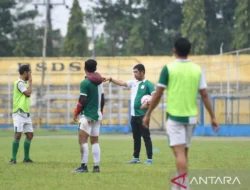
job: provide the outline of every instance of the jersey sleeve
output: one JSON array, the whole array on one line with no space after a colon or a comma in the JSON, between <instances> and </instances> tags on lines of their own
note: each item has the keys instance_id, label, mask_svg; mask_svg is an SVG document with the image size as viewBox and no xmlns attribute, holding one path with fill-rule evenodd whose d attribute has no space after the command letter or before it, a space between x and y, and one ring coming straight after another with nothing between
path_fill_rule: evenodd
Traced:
<instances>
[{"instance_id":1,"label":"jersey sleeve","mask_svg":"<svg viewBox=\"0 0 250 190\"><path fill-rule=\"evenodd\" d=\"M129 80L131 81L126 81L127 85L128 88L132 88L134 81L135 80Z\"/></svg>"},{"instance_id":2,"label":"jersey sleeve","mask_svg":"<svg viewBox=\"0 0 250 190\"><path fill-rule=\"evenodd\" d=\"M207 85L205 77L203 72L202 71L199 84L199 88L200 90L203 89L207 88Z\"/></svg>"},{"instance_id":3,"label":"jersey sleeve","mask_svg":"<svg viewBox=\"0 0 250 190\"><path fill-rule=\"evenodd\" d=\"M87 80L85 80L81 82L80 87L80 95L87 96L88 92L88 87L87 89L88 84L87 86Z\"/></svg>"},{"instance_id":4,"label":"jersey sleeve","mask_svg":"<svg viewBox=\"0 0 250 190\"><path fill-rule=\"evenodd\" d=\"M169 76L169 74L167 66L164 66L161 72L157 86L159 87L166 88L168 84Z\"/></svg>"},{"instance_id":5,"label":"jersey sleeve","mask_svg":"<svg viewBox=\"0 0 250 190\"><path fill-rule=\"evenodd\" d=\"M22 93L26 91L27 89L23 82L18 82L18 85L17 86L20 92Z\"/></svg>"},{"instance_id":6,"label":"jersey sleeve","mask_svg":"<svg viewBox=\"0 0 250 190\"><path fill-rule=\"evenodd\" d=\"M156 92L155 89L154 85L150 82L148 84L148 88L150 95L151 95Z\"/></svg>"}]
</instances>

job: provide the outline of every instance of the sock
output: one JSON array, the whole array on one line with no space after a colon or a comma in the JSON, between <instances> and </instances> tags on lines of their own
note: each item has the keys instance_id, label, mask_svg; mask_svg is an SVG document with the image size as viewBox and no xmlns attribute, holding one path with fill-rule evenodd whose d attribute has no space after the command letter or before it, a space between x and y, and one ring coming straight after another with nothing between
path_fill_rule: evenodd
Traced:
<instances>
[{"instance_id":1,"label":"sock","mask_svg":"<svg viewBox=\"0 0 250 190\"><path fill-rule=\"evenodd\" d=\"M14 139L12 143L12 159L15 160L16 160L16 156L18 151L19 145L19 140Z\"/></svg>"},{"instance_id":2,"label":"sock","mask_svg":"<svg viewBox=\"0 0 250 190\"><path fill-rule=\"evenodd\" d=\"M101 152L100 154L100 148L99 143L96 143L92 145L92 151L94 160L94 164L95 166L99 166L100 160L100 156Z\"/></svg>"},{"instance_id":3,"label":"sock","mask_svg":"<svg viewBox=\"0 0 250 190\"><path fill-rule=\"evenodd\" d=\"M24 159L26 160L30 159L29 154L31 141L27 139L25 139L24 144Z\"/></svg>"},{"instance_id":4,"label":"sock","mask_svg":"<svg viewBox=\"0 0 250 190\"><path fill-rule=\"evenodd\" d=\"M83 144L82 143L80 149L81 153L81 160L82 164L83 164L87 165L88 161L88 158L89 148L87 143Z\"/></svg>"}]
</instances>

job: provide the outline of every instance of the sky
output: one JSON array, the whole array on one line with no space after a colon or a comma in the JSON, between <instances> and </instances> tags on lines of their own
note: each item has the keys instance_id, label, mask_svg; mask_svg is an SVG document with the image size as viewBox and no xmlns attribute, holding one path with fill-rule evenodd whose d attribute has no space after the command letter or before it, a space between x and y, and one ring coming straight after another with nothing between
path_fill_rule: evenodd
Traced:
<instances>
[{"instance_id":1,"label":"sky","mask_svg":"<svg viewBox=\"0 0 250 190\"><path fill-rule=\"evenodd\" d=\"M52 17L52 23L53 29L60 29L63 36L65 36L67 32L67 24L69 19L70 13L70 8L72 7L73 1L74 0L65 0L66 4L69 8L68 10L64 5L58 5L53 7L52 12L51 19ZM44 23L45 17L45 6L40 6L42 5L38 6L38 10L41 15L41 17L37 18L36 23L37 21L37 24L41 25ZM83 12L84 12L88 9L89 9L94 5L88 0L79 0L79 3L81 7ZM95 26L96 30L95 33L97 34L102 32L103 30L103 25L97 25L99 26ZM84 24L87 28L88 36L91 36L91 27L92 26ZM61 3L64 1L62 0L51 0L51 3ZM33 3L40 3L44 2L44 0L33 0ZM33 9L36 7L33 5L28 6L29 9Z\"/></svg>"}]
</instances>

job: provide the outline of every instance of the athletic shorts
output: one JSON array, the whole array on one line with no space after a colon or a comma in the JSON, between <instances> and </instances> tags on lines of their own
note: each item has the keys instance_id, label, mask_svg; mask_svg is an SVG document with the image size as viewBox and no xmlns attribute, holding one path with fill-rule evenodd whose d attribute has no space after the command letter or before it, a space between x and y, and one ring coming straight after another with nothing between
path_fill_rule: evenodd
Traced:
<instances>
[{"instance_id":1,"label":"athletic shorts","mask_svg":"<svg viewBox=\"0 0 250 190\"><path fill-rule=\"evenodd\" d=\"M189 147L191 143L191 138L193 134L193 132L195 125L193 124L185 124L173 121L174 120L168 119L166 123L167 128L166 132L169 139L169 145L170 147L178 145L185 145L185 147Z\"/></svg>"},{"instance_id":2,"label":"athletic shorts","mask_svg":"<svg viewBox=\"0 0 250 190\"><path fill-rule=\"evenodd\" d=\"M83 116L80 118L79 125L79 129L84 131L91 136L99 136L100 130L100 125L101 121L99 120L95 121L97 120L92 120L87 118Z\"/></svg>"},{"instance_id":3,"label":"athletic shorts","mask_svg":"<svg viewBox=\"0 0 250 190\"><path fill-rule=\"evenodd\" d=\"M30 116L29 117L26 113L18 112L17 113L13 113L12 117L13 119L14 128L14 132L23 132L21 133L33 132L33 128L32 123Z\"/></svg>"}]
</instances>

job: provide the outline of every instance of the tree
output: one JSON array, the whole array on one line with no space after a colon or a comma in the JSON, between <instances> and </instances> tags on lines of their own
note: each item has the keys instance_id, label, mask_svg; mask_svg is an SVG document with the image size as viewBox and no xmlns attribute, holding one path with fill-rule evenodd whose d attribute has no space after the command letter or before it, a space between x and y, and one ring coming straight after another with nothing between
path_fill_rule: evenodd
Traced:
<instances>
[{"instance_id":1,"label":"tree","mask_svg":"<svg viewBox=\"0 0 250 190\"><path fill-rule=\"evenodd\" d=\"M0 56L11 56L13 51L13 46L10 40L10 35L13 30L13 18L10 11L15 5L15 1L13 0L1 0L0 5L0 44Z\"/></svg>"},{"instance_id":2,"label":"tree","mask_svg":"<svg viewBox=\"0 0 250 190\"><path fill-rule=\"evenodd\" d=\"M239 0L241 1L237 1L237 7L235 11L235 27L233 35L233 47L237 49L249 47L250 37L250 0Z\"/></svg>"},{"instance_id":3,"label":"tree","mask_svg":"<svg viewBox=\"0 0 250 190\"><path fill-rule=\"evenodd\" d=\"M192 44L192 52L195 54L204 54L206 50L207 44L206 27L205 18L205 14L204 1L202 0L187 0L184 2L184 6L182 10L183 15L184 19L181 28L182 37L183 36L187 37L191 42Z\"/></svg>"},{"instance_id":4,"label":"tree","mask_svg":"<svg viewBox=\"0 0 250 190\"><path fill-rule=\"evenodd\" d=\"M14 25L12 33L12 37L11 39L14 45L13 55L16 56L22 57L23 56L40 56L42 51L41 52L42 42L42 31L41 27L40 30L35 24L34 20L38 15L38 11L36 10L30 10L26 9L28 4L31 3L31 0L23 0L21 1L20 1L16 4L15 9L16 10L13 14L13 25Z\"/></svg>"},{"instance_id":5,"label":"tree","mask_svg":"<svg viewBox=\"0 0 250 190\"><path fill-rule=\"evenodd\" d=\"M207 46L207 51L205 51L209 54L218 54L220 49L221 44L223 43L223 50L226 51L231 51L232 33L234 26L234 13L236 5L236 0L225 0L221 1L215 0L206 0L204 1L205 5L205 18L206 24Z\"/></svg>"},{"instance_id":6,"label":"tree","mask_svg":"<svg viewBox=\"0 0 250 190\"><path fill-rule=\"evenodd\" d=\"M168 0L139 0L135 1L129 0L130 1L119 0L115 1L95 0L96 5L94 9L100 21L105 22L104 32L107 39L105 40L108 44L109 50L113 55L163 55L172 53L173 39L180 31L180 27L182 19L181 8L181 4L176 1Z\"/></svg>"},{"instance_id":7,"label":"tree","mask_svg":"<svg viewBox=\"0 0 250 190\"><path fill-rule=\"evenodd\" d=\"M74 0L73 5L70 12L71 15L68 24L68 29L64 44L63 55L66 56L86 56L88 53L88 43L86 30L83 26L83 13L79 4L78 0Z\"/></svg>"}]
</instances>

